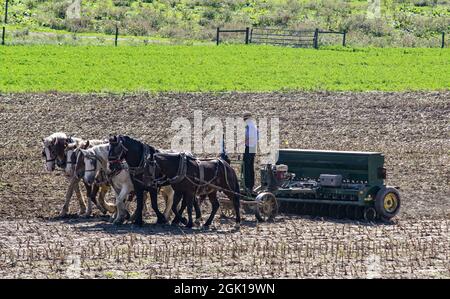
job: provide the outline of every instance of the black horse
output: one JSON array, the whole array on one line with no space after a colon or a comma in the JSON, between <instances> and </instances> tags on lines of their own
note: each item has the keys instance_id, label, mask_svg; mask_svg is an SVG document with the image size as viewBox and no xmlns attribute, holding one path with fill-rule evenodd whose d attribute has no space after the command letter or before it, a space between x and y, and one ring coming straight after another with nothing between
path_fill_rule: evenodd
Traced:
<instances>
[{"instance_id":1,"label":"black horse","mask_svg":"<svg viewBox=\"0 0 450 299\"><path fill-rule=\"evenodd\" d=\"M217 198L217 191L223 191L228 198L233 201L236 217L236 226L240 226L240 194L238 178L233 168L226 162L221 159L202 160L196 159L183 153L155 153L152 158L154 159L153 168L165 176L172 186L176 194L182 194L187 203L188 213L188 222L187 227L193 227L192 214L192 208L196 202L196 196L208 196L212 206L211 215L204 225L206 228L211 224L219 207L219 202ZM181 217L176 208L180 199L180 195L174 198L172 210L175 214L175 221L179 221Z\"/></svg>"},{"instance_id":2,"label":"black horse","mask_svg":"<svg viewBox=\"0 0 450 299\"><path fill-rule=\"evenodd\" d=\"M136 197L136 207L134 224L141 225L143 224L142 214L143 206L143 198L144 192L150 192L151 205L156 214L158 224L168 223L164 216L159 210L157 202L157 185L153 184L153 180L149 180L148 171L148 165L147 161L151 159L155 153L159 152L156 148L129 137L120 135L118 136L111 136L109 140L110 148L108 158L111 171L115 171L117 167L120 167L120 162L125 159L129 167L129 171L133 184Z\"/></svg>"},{"instance_id":3,"label":"black horse","mask_svg":"<svg viewBox=\"0 0 450 299\"><path fill-rule=\"evenodd\" d=\"M119 136L111 136L109 140L110 148L108 156L109 166L112 171L120 170L122 166L121 161L125 159L129 167L129 171L133 184L137 203L136 207L134 224L142 225L143 194L146 191L150 193L152 207L156 213L157 217L157 223L160 224L167 222L163 214L159 211L157 203L157 187L171 184L168 182L157 184L156 180L164 181L164 178L158 169L150 174L150 161L153 161L153 154L161 152L157 149L128 136L117 135ZM198 203L194 203L197 221L201 218L201 212ZM183 194L175 191L174 200L178 198L176 205L172 206L172 210L177 206ZM176 217L174 223L182 222L186 224L187 220L181 217ZM181 208L175 215L180 215L186 207L184 199Z\"/></svg>"}]
</instances>

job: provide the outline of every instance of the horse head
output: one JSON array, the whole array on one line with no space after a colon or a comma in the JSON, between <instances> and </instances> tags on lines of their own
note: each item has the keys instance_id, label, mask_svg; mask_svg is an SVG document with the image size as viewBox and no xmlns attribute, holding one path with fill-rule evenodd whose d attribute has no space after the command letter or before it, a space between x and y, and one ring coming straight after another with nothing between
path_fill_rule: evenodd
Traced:
<instances>
[{"instance_id":1,"label":"horse head","mask_svg":"<svg viewBox=\"0 0 450 299\"><path fill-rule=\"evenodd\" d=\"M74 174L76 164L77 160L77 150L78 146L77 142L72 142L66 141L64 146L65 158L66 156L65 165L65 171L66 175L71 176Z\"/></svg>"},{"instance_id":2,"label":"horse head","mask_svg":"<svg viewBox=\"0 0 450 299\"><path fill-rule=\"evenodd\" d=\"M88 184L93 184L97 173L97 158L93 149L81 149L80 147L77 159L77 166L76 171L78 176L83 178L84 182Z\"/></svg>"},{"instance_id":3,"label":"horse head","mask_svg":"<svg viewBox=\"0 0 450 299\"><path fill-rule=\"evenodd\" d=\"M52 172L55 168L55 163L61 168L65 168L65 162L66 158L65 153L65 147L68 140L71 140L63 133L55 133L42 139L43 147L42 156L45 160L45 166L46 170Z\"/></svg>"},{"instance_id":4,"label":"horse head","mask_svg":"<svg viewBox=\"0 0 450 299\"><path fill-rule=\"evenodd\" d=\"M108 157L109 167L111 171L116 171L120 166L123 159L125 159L127 149L123 144L124 141L122 136L120 135L110 135L109 140L109 146Z\"/></svg>"}]
</instances>

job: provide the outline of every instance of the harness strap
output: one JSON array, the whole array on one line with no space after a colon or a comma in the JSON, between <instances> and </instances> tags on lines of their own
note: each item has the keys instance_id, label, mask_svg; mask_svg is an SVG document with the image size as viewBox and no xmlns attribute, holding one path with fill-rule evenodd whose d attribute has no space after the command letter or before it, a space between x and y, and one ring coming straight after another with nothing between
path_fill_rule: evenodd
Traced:
<instances>
[{"instance_id":1,"label":"harness strap","mask_svg":"<svg viewBox=\"0 0 450 299\"><path fill-rule=\"evenodd\" d=\"M224 162L221 158L218 159L219 161L222 165L224 170L224 174L225 180L227 187L231 189L228 179L228 176L226 164Z\"/></svg>"},{"instance_id":2,"label":"harness strap","mask_svg":"<svg viewBox=\"0 0 450 299\"><path fill-rule=\"evenodd\" d=\"M149 146L145 144L143 144L143 152L141 160L138 167L130 167L129 165L129 170L130 174L134 176L137 175L141 174L145 172L145 168L147 164L147 161L151 160L152 156Z\"/></svg>"},{"instance_id":3,"label":"harness strap","mask_svg":"<svg viewBox=\"0 0 450 299\"><path fill-rule=\"evenodd\" d=\"M204 173L204 166L202 162L205 162L196 158L196 162L199 167L199 177L195 177L186 176L186 178L191 184L195 186L196 190L196 195L204 195L202 194L206 192L206 194L210 192L207 192L206 187L210 186L211 187L215 187L215 185L211 183L213 182L217 179L218 175L220 160L214 159L210 159L207 161L211 161L215 160L216 161L215 166L215 171L214 175L210 180L206 181L205 182ZM198 183L194 182L197 181Z\"/></svg>"},{"instance_id":4,"label":"harness strap","mask_svg":"<svg viewBox=\"0 0 450 299\"><path fill-rule=\"evenodd\" d=\"M179 183L186 177L187 169L187 157L185 153L183 152L180 153L179 165L177 173L175 177L167 179L170 184L175 184Z\"/></svg>"},{"instance_id":5,"label":"harness strap","mask_svg":"<svg viewBox=\"0 0 450 299\"><path fill-rule=\"evenodd\" d=\"M199 168L199 179L200 181L204 181L204 167L203 163L199 160L196 160L197 163Z\"/></svg>"}]
</instances>

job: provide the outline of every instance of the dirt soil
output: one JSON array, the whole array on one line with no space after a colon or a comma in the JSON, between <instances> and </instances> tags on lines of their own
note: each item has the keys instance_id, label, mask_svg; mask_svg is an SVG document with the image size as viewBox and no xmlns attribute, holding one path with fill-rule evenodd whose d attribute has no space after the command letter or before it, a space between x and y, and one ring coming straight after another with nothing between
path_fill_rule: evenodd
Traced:
<instances>
[{"instance_id":1,"label":"dirt soil","mask_svg":"<svg viewBox=\"0 0 450 299\"><path fill-rule=\"evenodd\" d=\"M0 277L264 277L450 277L449 223L450 217L450 91L443 92L385 93L302 93L148 94L126 95L20 94L0 95ZM56 219L57 214L62 205L67 182L61 172L47 173L43 170L41 139L57 131L84 138L107 138L110 133L128 134L160 148L169 148L173 133L171 122L180 115L193 121L194 110L201 110L204 118L211 116L222 118L240 116L244 110L252 111L256 117L279 117L281 147L334 150L380 151L384 153L388 175L387 184L401 187L402 205L400 213L392 224L370 223L305 216L281 215L272 223L256 223L253 215L246 215L240 231L233 230L233 221L217 218L211 231L154 225L155 216L148 216L144 228L137 228L127 224L120 227L113 226L96 209L92 219ZM71 214L79 210L74 200L71 205Z\"/></svg>"}]
</instances>

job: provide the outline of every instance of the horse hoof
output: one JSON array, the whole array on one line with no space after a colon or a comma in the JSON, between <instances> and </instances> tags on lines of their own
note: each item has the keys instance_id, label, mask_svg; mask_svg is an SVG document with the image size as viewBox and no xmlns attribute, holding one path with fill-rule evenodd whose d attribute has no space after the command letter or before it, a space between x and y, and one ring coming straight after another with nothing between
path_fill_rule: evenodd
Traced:
<instances>
[{"instance_id":1,"label":"horse hoof","mask_svg":"<svg viewBox=\"0 0 450 299\"><path fill-rule=\"evenodd\" d=\"M138 220L136 220L132 223L136 226L141 227L145 224L144 223L142 219Z\"/></svg>"},{"instance_id":2,"label":"horse hoof","mask_svg":"<svg viewBox=\"0 0 450 299\"><path fill-rule=\"evenodd\" d=\"M201 224L201 219L199 218L194 221L194 222L196 226L200 226Z\"/></svg>"},{"instance_id":3,"label":"horse hoof","mask_svg":"<svg viewBox=\"0 0 450 299\"><path fill-rule=\"evenodd\" d=\"M64 208L59 212L58 217L63 218L67 216L68 210Z\"/></svg>"},{"instance_id":4,"label":"horse hoof","mask_svg":"<svg viewBox=\"0 0 450 299\"><path fill-rule=\"evenodd\" d=\"M236 231L239 231L240 229L240 225L238 222L237 225L236 223L234 227Z\"/></svg>"},{"instance_id":5,"label":"horse hoof","mask_svg":"<svg viewBox=\"0 0 450 299\"><path fill-rule=\"evenodd\" d=\"M185 226L190 229L193 228L193 223L189 223Z\"/></svg>"},{"instance_id":6,"label":"horse hoof","mask_svg":"<svg viewBox=\"0 0 450 299\"><path fill-rule=\"evenodd\" d=\"M117 220L117 219L113 221L112 224L116 226L119 226L123 224L123 220L119 219L121 220Z\"/></svg>"},{"instance_id":7,"label":"horse hoof","mask_svg":"<svg viewBox=\"0 0 450 299\"><path fill-rule=\"evenodd\" d=\"M166 224L169 222L164 218L158 218L156 224Z\"/></svg>"}]
</instances>

